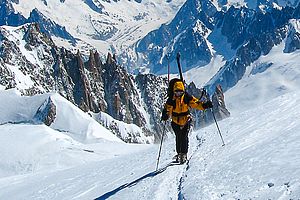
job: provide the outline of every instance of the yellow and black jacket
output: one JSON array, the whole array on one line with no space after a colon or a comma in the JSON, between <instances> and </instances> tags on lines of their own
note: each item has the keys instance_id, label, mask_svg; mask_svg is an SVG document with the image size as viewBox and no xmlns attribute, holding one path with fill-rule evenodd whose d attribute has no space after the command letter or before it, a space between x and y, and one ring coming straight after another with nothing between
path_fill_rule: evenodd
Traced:
<instances>
[{"instance_id":1,"label":"yellow and black jacket","mask_svg":"<svg viewBox=\"0 0 300 200\"><path fill-rule=\"evenodd\" d=\"M191 118L189 108L194 108L200 110L204 110L203 106L203 102L191 95L186 92L181 96L177 97L176 96L170 97L168 99L164 107L164 111L162 112L166 112L168 116L172 118L172 121L180 126L184 126L189 120Z\"/></svg>"}]
</instances>

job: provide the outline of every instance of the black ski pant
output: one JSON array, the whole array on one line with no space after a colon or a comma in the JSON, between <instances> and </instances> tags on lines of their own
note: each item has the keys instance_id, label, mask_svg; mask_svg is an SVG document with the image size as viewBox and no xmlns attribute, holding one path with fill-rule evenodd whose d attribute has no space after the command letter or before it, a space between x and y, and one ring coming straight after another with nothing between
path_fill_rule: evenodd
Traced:
<instances>
[{"instance_id":1,"label":"black ski pant","mask_svg":"<svg viewBox=\"0 0 300 200\"><path fill-rule=\"evenodd\" d=\"M171 124L172 128L175 133L176 137L176 148L177 154L181 153L185 153L185 155L188 151L188 135L190 128L191 124L189 120L186 125L183 126L183 127L173 122Z\"/></svg>"}]
</instances>

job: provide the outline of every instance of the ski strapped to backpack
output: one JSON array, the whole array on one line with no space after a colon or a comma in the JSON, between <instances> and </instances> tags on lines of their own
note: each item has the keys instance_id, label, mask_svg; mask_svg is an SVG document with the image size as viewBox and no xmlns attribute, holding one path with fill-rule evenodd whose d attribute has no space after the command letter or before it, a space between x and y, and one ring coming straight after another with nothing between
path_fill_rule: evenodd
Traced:
<instances>
[{"instance_id":1,"label":"ski strapped to backpack","mask_svg":"<svg viewBox=\"0 0 300 200\"><path fill-rule=\"evenodd\" d=\"M180 53L178 52L176 57L178 68L181 81L184 82L183 75L182 76L182 71L180 61Z\"/></svg>"},{"instance_id":2,"label":"ski strapped to backpack","mask_svg":"<svg viewBox=\"0 0 300 200\"><path fill-rule=\"evenodd\" d=\"M178 52L176 57L178 68L179 73L180 77L181 78L174 78L170 80L169 79L169 69L168 71L168 79L169 85L167 91L167 96L169 97L173 97L174 93L173 89L174 87L174 85L175 83L180 81L184 83L184 79L183 78L181 66L180 61L180 53ZM167 67L169 68L169 66Z\"/></svg>"},{"instance_id":3,"label":"ski strapped to backpack","mask_svg":"<svg viewBox=\"0 0 300 200\"><path fill-rule=\"evenodd\" d=\"M170 81L170 64L169 55L166 55L166 56L168 63L168 84Z\"/></svg>"}]
</instances>

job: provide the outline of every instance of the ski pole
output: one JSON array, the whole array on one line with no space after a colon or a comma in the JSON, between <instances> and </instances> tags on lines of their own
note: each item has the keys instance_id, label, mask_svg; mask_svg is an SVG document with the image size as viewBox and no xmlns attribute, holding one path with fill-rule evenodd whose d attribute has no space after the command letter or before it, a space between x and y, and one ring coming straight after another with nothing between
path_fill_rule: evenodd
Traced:
<instances>
[{"instance_id":1,"label":"ski pole","mask_svg":"<svg viewBox=\"0 0 300 200\"><path fill-rule=\"evenodd\" d=\"M214 119L216 126L218 130L218 132L221 138L222 142L222 146L226 145L225 144L219 127L214 113L212 108L210 109ZM210 99L208 92L207 93L206 89L203 89L204 96L206 96L206 98Z\"/></svg>"},{"instance_id":2,"label":"ski pole","mask_svg":"<svg viewBox=\"0 0 300 200\"><path fill-rule=\"evenodd\" d=\"M164 133L165 135L166 125L166 120L164 126L164 127L162 135L161 140L159 151L159 152L157 160L156 171L158 168L159 162L161 151L163 141Z\"/></svg>"},{"instance_id":3,"label":"ski pole","mask_svg":"<svg viewBox=\"0 0 300 200\"><path fill-rule=\"evenodd\" d=\"M216 119L212 108L211 107L211 111L216 125L220 136L223 144L221 145L224 146L225 144L220 130Z\"/></svg>"},{"instance_id":4,"label":"ski pole","mask_svg":"<svg viewBox=\"0 0 300 200\"><path fill-rule=\"evenodd\" d=\"M168 84L170 81L170 66L169 55L166 55L166 57L168 61Z\"/></svg>"}]
</instances>

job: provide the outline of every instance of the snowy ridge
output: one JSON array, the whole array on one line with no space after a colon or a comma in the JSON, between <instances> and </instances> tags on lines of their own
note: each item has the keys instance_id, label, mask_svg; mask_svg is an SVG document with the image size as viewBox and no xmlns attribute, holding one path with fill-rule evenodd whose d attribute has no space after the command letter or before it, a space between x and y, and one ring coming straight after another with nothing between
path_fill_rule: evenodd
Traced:
<instances>
[{"instance_id":1,"label":"snowy ridge","mask_svg":"<svg viewBox=\"0 0 300 200\"><path fill-rule=\"evenodd\" d=\"M2 63L10 70L11 76L15 83L14 87L18 88L21 91L25 91L34 88L36 82L41 83L37 80L41 75L41 71L51 69L53 64L53 60L47 58L51 58L50 45L43 42L38 44L34 44L34 48L29 48L26 40L25 42L26 35L26 31L35 27L31 24L26 24L23 26L14 27L8 26L0 26L1 33L5 36L4 41L6 41L6 37L11 43L9 48L9 51L5 53L12 56L11 59L6 60ZM45 88L38 86L38 89L45 93ZM2 48L6 48L5 44L8 42L4 42ZM41 37L40 32L36 37ZM24 69L29 71L26 73L24 73ZM54 81L49 79L46 81ZM32 74L35 74L34 78ZM8 78L5 75L4 78ZM33 79L37 79L34 82ZM51 39L49 43L51 44Z\"/></svg>"},{"instance_id":2,"label":"snowy ridge","mask_svg":"<svg viewBox=\"0 0 300 200\"><path fill-rule=\"evenodd\" d=\"M55 120L50 127L55 130L60 131L67 133L76 140L83 142L92 142L93 140L102 139L113 141L122 141L115 136L85 113L71 103L66 100L58 94L50 94L36 95L32 97L28 97L22 96L15 90L6 90L0 92L1 99L0 103L0 107L2 111L0 122L1 124L14 123L12 124L29 123L33 124L35 123L39 123L34 117L39 107L45 103L49 97L53 101L57 108L57 114ZM72 118L68 117L72 115Z\"/></svg>"},{"instance_id":3,"label":"snowy ridge","mask_svg":"<svg viewBox=\"0 0 300 200\"><path fill-rule=\"evenodd\" d=\"M228 8L231 6L239 7L243 7L244 6L252 9L256 9L257 8L263 4L273 7L279 7L277 8L288 6L296 6L299 2L299 0L287 0L289 1L283 0L270 0L266 1L258 0L229 0L225 1L219 0L212 0L215 6L220 6L218 7L224 6ZM263 5L262 7L264 7Z\"/></svg>"},{"instance_id":4,"label":"snowy ridge","mask_svg":"<svg viewBox=\"0 0 300 200\"><path fill-rule=\"evenodd\" d=\"M134 124L128 124L113 118L109 115L103 112L101 112L96 114L92 114L94 119L100 122L107 128L118 129L118 131L117 131L116 135L124 141L131 141L131 143L138 143L143 144L150 143L154 143L154 136L148 136L143 132L142 128L141 128ZM118 133L120 133L120 135L117 134Z\"/></svg>"}]
</instances>

